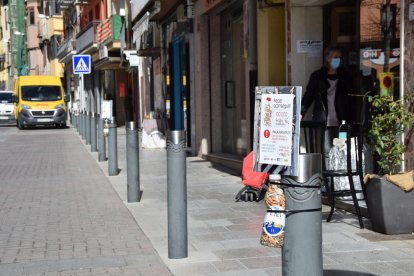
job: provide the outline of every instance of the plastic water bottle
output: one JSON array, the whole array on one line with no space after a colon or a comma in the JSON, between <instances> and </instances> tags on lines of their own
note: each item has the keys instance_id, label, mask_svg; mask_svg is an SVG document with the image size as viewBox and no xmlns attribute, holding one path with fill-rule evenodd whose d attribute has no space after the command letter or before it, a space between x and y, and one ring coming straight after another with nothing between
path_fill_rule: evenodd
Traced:
<instances>
[{"instance_id":1,"label":"plastic water bottle","mask_svg":"<svg viewBox=\"0 0 414 276\"><path fill-rule=\"evenodd\" d=\"M347 131L346 124L345 120L342 120L342 122L340 126L339 127L339 133L338 138L347 138Z\"/></svg>"}]
</instances>

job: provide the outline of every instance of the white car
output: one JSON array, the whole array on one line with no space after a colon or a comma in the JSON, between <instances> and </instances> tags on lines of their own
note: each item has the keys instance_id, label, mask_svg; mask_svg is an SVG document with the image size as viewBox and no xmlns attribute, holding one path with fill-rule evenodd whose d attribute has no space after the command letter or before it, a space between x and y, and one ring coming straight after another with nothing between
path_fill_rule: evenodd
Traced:
<instances>
[{"instance_id":1,"label":"white car","mask_svg":"<svg viewBox=\"0 0 414 276\"><path fill-rule=\"evenodd\" d=\"M14 104L12 100L13 92L14 91L0 91L0 124L15 124L14 113Z\"/></svg>"}]
</instances>

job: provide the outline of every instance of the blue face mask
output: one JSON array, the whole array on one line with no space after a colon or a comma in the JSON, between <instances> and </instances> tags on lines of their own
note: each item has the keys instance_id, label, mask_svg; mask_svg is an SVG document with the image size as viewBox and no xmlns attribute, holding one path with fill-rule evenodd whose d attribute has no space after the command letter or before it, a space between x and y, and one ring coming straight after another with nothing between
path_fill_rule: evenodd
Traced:
<instances>
[{"instance_id":1,"label":"blue face mask","mask_svg":"<svg viewBox=\"0 0 414 276\"><path fill-rule=\"evenodd\" d=\"M339 58L332 58L331 62L330 63L330 67L335 70L339 68L341 64L341 59Z\"/></svg>"}]
</instances>

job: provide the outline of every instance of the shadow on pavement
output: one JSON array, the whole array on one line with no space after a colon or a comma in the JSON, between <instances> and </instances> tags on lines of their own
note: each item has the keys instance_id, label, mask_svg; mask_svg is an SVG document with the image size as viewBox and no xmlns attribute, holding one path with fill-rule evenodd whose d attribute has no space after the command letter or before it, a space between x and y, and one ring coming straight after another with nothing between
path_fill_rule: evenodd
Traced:
<instances>
[{"instance_id":1,"label":"shadow on pavement","mask_svg":"<svg viewBox=\"0 0 414 276\"><path fill-rule=\"evenodd\" d=\"M368 273L362 272L351 271L341 270L324 270L323 273L324 276L375 276L375 274Z\"/></svg>"}]
</instances>

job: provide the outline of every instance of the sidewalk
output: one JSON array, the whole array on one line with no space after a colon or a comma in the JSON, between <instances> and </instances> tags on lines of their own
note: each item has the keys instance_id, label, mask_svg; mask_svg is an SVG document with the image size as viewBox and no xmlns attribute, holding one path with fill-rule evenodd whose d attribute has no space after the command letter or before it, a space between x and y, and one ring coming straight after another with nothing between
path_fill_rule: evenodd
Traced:
<instances>
[{"instance_id":1,"label":"sidewalk","mask_svg":"<svg viewBox=\"0 0 414 276\"><path fill-rule=\"evenodd\" d=\"M170 272L138 225L92 157L85 148L73 129L38 128L19 130L14 126L0 128L0 276L50 276L157 275L168 276Z\"/></svg>"},{"instance_id":2,"label":"sidewalk","mask_svg":"<svg viewBox=\"0 0 414 276\"><path fill-rule=\"evenodd\" d=\"M197 157L187 157L188 230L188 258L175 260L168 258L167 219L167 202L166 149L140 149L140 183L143 194L140 203L126 203L126 136L124 127L118 127L118 166L121 170L118 176L108 176L108 162L98 162L98 153L91 153L145 234L149 239L163 261L174 275L256 275L281 275L281 250L260 245L261 228L266 209L263 202L235 202L234 197L242 187L240 177L230 175L213 168L209 162ZM336 211L331 223L322 222L324 275L414 275L414 235L386 236L369 231L369 220L364 220L367 229L359 229L356 216L342 211ZM327 216L328 208L323 205L323 218Z\"/></svg>"}]
</instances>

